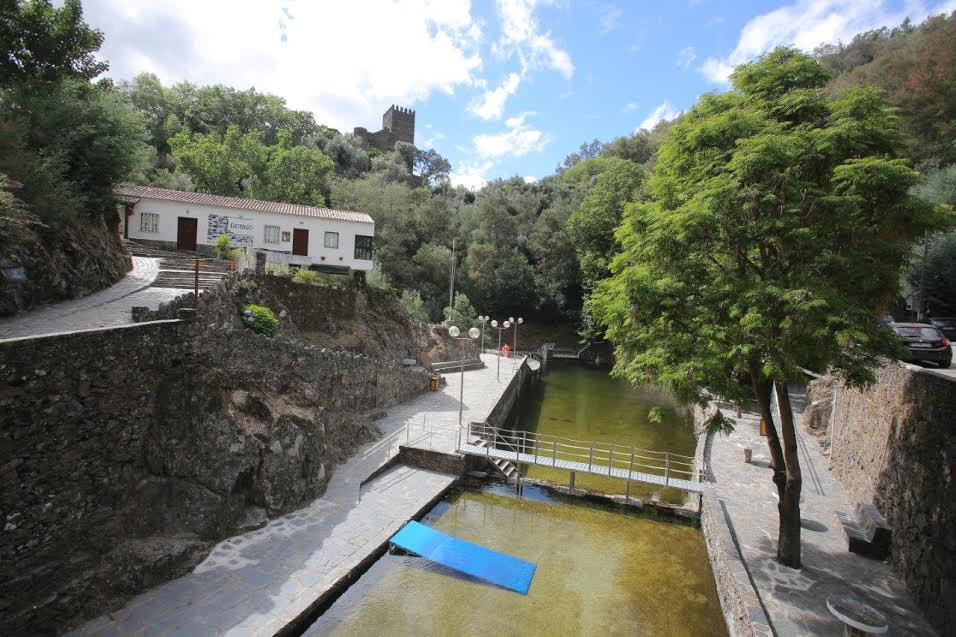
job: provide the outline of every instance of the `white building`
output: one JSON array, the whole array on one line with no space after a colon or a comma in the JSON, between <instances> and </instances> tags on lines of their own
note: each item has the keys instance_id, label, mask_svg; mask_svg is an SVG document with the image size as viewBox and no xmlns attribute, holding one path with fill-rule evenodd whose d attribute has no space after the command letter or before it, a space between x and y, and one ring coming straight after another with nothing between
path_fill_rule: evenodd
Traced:
<instances>
[{"instance_id":1,"label":"white building","mask_svg":"<svg viewBox=\"0 0 956 637\"><path fill-rule=\"evenodd\" d=\"M269 260L310 269L346 273L371 270L374 238L374 222L368 214L278 202L245 199L141 186L120 186L114 190L119 202L120 230L125 238L160 248L213 253L216 238L227 233L233 246L271 253Z\"/></svg>"}]
</instances>

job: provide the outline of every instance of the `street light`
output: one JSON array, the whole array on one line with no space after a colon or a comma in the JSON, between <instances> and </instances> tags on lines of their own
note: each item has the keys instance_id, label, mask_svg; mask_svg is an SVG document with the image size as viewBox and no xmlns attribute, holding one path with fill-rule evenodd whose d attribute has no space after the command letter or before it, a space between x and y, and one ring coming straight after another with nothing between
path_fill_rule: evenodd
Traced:
<instances>
[{"instance_id":1,"label":"street light","mask_svg":"<svg viewBox=\"0 0 956 637\"><path fill-rule=\"evenodd\" d=\"M460 342L461 351L460 384L459 419L459 434L462 426L463 402L464 371L465 355L465 349L464 344L470 339L477 339L479 335L479 330L473 326L469 331L467 337L459 337L460 331L457 326L451 326L448 331L451 338Z\"/></svg>"},{"instance_id":2,"label":"street light","mask_svg":"<svg viewBox=\"0 0 956 637\"><path fill-rule=\"evenodd\" d=\"M496 378L500 383L500 364L501 348L502 332L510 327L510 323L506 320L500 328L496 319L491 322L491 327L498 330L498 333L497 363Z\"/></svg>"},{"instance_id":3,"label":"street light","mask_svg":"<svg viewBox=\"0 0 956 637\"><path fill-rule=\"evenodd\" d=\"M484 335L485 323L489 320L489 316L483 315L478 317L478 319L481 323L481 345L480 352L484 354Z\"/></svg>"},{"instance_id":4,"label":"street light","mask_svg":"<svg viewBox=\"0 0 956 637\"><path fill-rule=\"evenodd\" d=\"M523 323L523 318L519 317L515 323L514 321L514 352L516 357L518 352L517 343L517 331L518 325Z\"/></svg>"}]
</instances>

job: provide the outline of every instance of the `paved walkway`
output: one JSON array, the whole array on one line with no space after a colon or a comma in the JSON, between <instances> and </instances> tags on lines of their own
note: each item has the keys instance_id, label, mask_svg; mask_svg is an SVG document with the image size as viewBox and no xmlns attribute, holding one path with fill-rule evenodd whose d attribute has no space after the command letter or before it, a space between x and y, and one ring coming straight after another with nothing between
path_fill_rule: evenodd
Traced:
<instances>
[{"instance_id":1,"label":"paved walkway","mask_svg":"<svg viewBox=\"0 0 956 637\"><path fill-rule=\"evenodd\" d=\"M325 494L305 508L272 521L265 527L221 542L192 573L136 597L122 610L83 625L74 635L271 635L294 619L396 532L402 525L451 485L455 477L403 466L393 467L360 488L361 482L388 459L384 454L363 458L364 452L379 445L372 442L343 465L336 467ZM448 374L448 384L437 392L428 392L396 407L376 423L385 435L403 430L406 423L457 426L459 374ZM487 368L465 372L465 417L483 421L493 409L517 368L508 361L502 361L500 382L495 379L494 355L483 355ZM453 436L432 436L432 447L453 450ZM429 440L419 439L418 446L428 446Z\"/></svg>"},{"instance_id":2,"label":"paved walkway","mask_svg":"<svg viewBox=\"0 0 956 637\"><path fill-rule=\"evenodd\" d=\"M50 305L8 318L0 319L0 339L30 336L86 329L91 329L121 325L132 323L131 308L135 306L145 306L155 309L161 303L172 299L184 293L181 289L149 287L160 272L159 258L133 257L133 269L122 279L111 287L81 298Z\"/></svg>"},{"instance_id":3,"label":"paved walkway","mask_svg":"<svg viewBox=\"0 0 956 637\"><path fill-rule=\"evenodd\" d=\"M777 635L843 635L843 625L826 609L826 598L832 594L850 593L881 611L890 621L889 635L935 635L908 596L903 585L887 564L848 552L834 511L852 512L852 508L839 481L832 475L815 439L798 427L798 440L803 477L802 532L802 569L796 570L782 566L775 560L778 516L776 488L772 482L766 439L759 435L759 416L745 412L730 436L719 435L714 438L710 464L716 481L710 488L710 497L717 496L723 505L742 551L744 562ZM743 448L753 448L753 464L743 463ZM795 408L802 404L802 397L794 396Z\"/></svg>"}]
</instances>

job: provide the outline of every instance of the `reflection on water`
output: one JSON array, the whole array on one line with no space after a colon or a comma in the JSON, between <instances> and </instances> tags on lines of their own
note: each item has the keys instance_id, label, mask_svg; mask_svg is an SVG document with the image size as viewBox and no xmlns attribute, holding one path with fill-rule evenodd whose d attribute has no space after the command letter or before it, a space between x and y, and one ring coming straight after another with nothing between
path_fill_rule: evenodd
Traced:
<instances>
[{"instance_id":1,"label":"reflection on water","mask_svg":"<svg viewBox=\"0 0 956 637\"><path fill-rule=\"evenodd\" d=\"M637 388L608 376L606 370L574 363L555 361L536 389L523 397L517 427L528 431L580 440L612 443L644 449L693 456L696 445L690 411L682 408L666 393L650 386ZM591 475L577 474L576 487L609 493L625 493L626 481ZM646 498L656 493L666 502L680 503L684 500L684 494L676 490L647 486L633 482L630 491L632 496ZM535 465L523 467L522 475L567 484L569 473ZM658 423L647 420L649 411L656 407L663 408L663 420ZM688 478L685 473L675 477Z\"/></svg>"},{"instance_id":2,"label":"reflection on water","mask_svg":"<svg viewBox=\"0 0 956 637\"><path fill-rule=\"evenodd\" d=\"M308 630L307 635L377 636L382 635L726 635L701 533L689 526L554 495L535 487L526 488L519 498L512 487L491 484L479 491L467 490L454 492L434 509L422 522L446 533L537 563L538 567L527 597L460 575L416 557L389 555L384 556Z\"/></svg>"}]
</instances>

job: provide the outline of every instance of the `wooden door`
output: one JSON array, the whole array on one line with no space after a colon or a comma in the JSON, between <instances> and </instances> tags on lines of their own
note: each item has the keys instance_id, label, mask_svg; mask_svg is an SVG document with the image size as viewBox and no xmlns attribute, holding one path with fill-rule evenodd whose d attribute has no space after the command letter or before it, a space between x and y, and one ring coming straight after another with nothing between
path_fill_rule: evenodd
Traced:
<instances>
[{"instance_id":1,"label":"wooden door","mask_svg":"<svg viewBox=\"0 0 956 637\"><path fill-rule=\"evenodd\" d=\"M305 229L297 229L299 228L293 230L292 253L293 255L304 256L308 256L308 237L309 231Z\"/></svg>"},{"instance_id":2,"label":"wooden door","mask_svg":"<svg viewBox=\"0 0 956 637\"><path fill-rule=\"evenodd\" d=\"M196 251L197 239L198 219L194 218L189 218L179 217L177 227L177 250Z\"/></svg>"}]
</instances>

